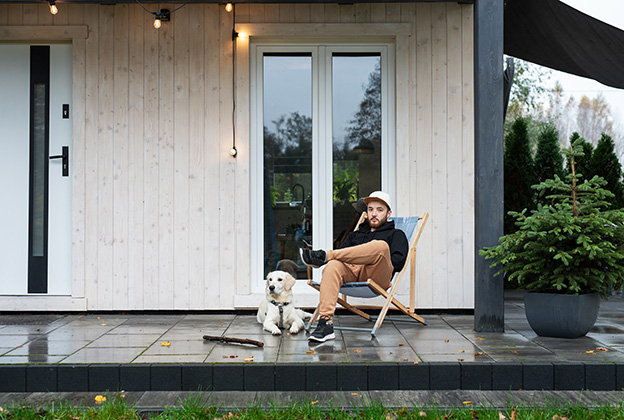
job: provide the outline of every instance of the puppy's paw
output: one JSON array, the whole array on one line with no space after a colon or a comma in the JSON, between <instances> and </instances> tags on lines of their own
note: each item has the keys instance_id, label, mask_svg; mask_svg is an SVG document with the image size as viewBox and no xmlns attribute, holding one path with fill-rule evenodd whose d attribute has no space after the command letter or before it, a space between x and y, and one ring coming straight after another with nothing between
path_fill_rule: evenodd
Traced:
<instances>
[{"instance_id":1,"label":"puppy's paw","mask_svg":"<svg viewBox=\"0 0 624 420\"><path fill-rule=\"evenodd\" d=\"M297 334L300 330L300 328L296 325L292 325L289 331L290 331L291 334Z\"/></svg>"},{"instance_id":2,"label":"puppy's paw","mask_svg":"<svg viewBox=\"0 0 624 420\"><path fill-rule=\"evenodd\" d=\"M281 330L276 326L271 329L272 336L273 335L281 335Z\"/></svg>"}]
</instances>

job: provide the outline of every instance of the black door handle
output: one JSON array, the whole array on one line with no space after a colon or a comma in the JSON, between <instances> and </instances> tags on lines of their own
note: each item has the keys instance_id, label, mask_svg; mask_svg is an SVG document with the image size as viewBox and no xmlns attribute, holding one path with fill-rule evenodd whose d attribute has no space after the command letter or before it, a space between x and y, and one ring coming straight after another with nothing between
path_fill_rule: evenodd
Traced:
<instances>
[{"instance_id":1,"label":"black door handle","mask_svg":"<svg viewBox=\"0 0 624 420\"><path fill-rule=\"evenodd\" d=\"M61 155L57 155L49 156L49 159L62 159L62 176L65 177L69 176L69 146L62 146L62 153Z\"/></svg>"}]
</instances>

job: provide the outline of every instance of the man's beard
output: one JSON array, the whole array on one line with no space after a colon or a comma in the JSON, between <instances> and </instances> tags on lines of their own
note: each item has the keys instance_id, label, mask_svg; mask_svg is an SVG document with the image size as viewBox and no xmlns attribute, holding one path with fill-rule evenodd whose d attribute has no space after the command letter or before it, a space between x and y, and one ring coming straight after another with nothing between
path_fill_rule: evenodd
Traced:
<instances>
[{"instance_id":1,"label":"man's beard","mask_svg":"<svg viewBox=\"0 0 624 420\"><path fill-rule=\"evenodd\" d=\"M371 220L369 220L369 225L374 228L378 228L387 222L387 217L383 219Z\"/></svg>"}]
</instances>

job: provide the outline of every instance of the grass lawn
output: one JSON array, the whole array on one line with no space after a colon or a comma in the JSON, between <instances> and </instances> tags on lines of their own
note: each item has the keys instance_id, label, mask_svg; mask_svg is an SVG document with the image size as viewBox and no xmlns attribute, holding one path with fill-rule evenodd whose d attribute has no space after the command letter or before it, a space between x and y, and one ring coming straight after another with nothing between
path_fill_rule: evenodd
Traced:
<instances>
[{"instance_id":1,"label":"grass lawn","mask_svg":"<svg viewBox=\"0 0 624 420\"><path fill-rule=\"evenodd\" d=\"M470 407L451 409L439 409L435 407L407 407L390 410L377 403L351 410L319 408L315 401L286 408L254 407L233 411L225 411L216 407L203 404L200 396L181 401L175 408L165 408L161 413L147 413L138 411L124 400L122 395L107 397L97 395L95 407L83 407L73 406L68 403L55 403L45 407L33 407L25 405L17 405L10 407L0 407L0 420L28 419L63 420L100 420L125 419L129 420L147 418L161 420L189 420L193 419L220 420L267 420L290 419L313 420L369 419L382 419L391 420L398 419L481 420L571 420L624 419L624 404L616 405L607 405L596 408L588 408L578 405L572 405L560 407L509 407L504 410L480 407Z\"/></svg>"}]
</instances>

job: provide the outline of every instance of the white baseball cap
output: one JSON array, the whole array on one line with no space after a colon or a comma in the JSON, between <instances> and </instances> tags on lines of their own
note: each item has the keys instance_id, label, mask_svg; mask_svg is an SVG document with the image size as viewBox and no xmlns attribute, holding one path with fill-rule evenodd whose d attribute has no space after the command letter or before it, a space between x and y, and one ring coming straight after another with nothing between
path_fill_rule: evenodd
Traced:
<instances>
[{"instance_id":1,"label":"white baseball cap","mask_svg":"<svg viewBox=\"0 0 624 420\"><path fill-rule=\"evenodd\" d=\"M370 202L375 201L380 201L384 203L388 208L390 211L392 208L392 203L389 194L386 193L381 191L373 191L369 196L364 198L364 202L368 205Z\"/></svg>"}]
</instances>

